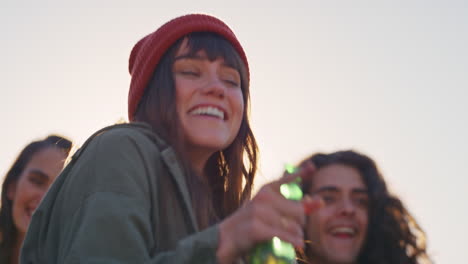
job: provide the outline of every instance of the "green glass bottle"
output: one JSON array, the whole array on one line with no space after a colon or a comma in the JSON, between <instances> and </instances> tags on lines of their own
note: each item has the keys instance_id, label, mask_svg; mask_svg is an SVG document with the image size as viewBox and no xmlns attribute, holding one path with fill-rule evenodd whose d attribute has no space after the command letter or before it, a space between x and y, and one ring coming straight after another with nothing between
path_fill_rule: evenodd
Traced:
<instances>
[{"instance_id":1,"label":"green glass bottle","mask_svg":"<svg viewBox=\"0 0 468 264\"><path fill-rule=\"evenodd\" d=\"M292 244L282 241L278 237L274 237L273 239L267 242L262 243L255 247L247 259L250 264L292 264L296 263L296 255L295 250ZM300 176L294 181L280 185L280 191L283 196L288 199L293 200L302 200L303 194L300 184L301 180ZM295 167L290 165L286 165L286 171L291 174L297 171Z\"/></svg>"}]
</instances>

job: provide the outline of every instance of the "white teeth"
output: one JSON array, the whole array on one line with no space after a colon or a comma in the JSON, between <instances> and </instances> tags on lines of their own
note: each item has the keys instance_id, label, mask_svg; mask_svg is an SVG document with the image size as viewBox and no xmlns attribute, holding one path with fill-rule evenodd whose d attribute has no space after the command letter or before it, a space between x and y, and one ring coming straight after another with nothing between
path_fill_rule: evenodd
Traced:
<instances>
[{"instance_id":1,"label":"white teeth","mask_svg":"<svg viewBox=\"0 0 468 264\"><path fill-rule=\"evenodd\" d=\"M345 234L354 235L356 231L352 228L348 227L337 227L332 230L332 234Z\"/></svg>"},{"instance_id":2,"label":"white teeth","mask_svg":"<svg viewBox=\"0 0 468 264\"><path fill-rule=\"evenodd\" d=\"M217 117L223 120L224 120L224 112L220 110L217 108L209 106L210 107L200 107L195 109L191 111L190 112L191 115L209 115Z\"/></svg>"}]
</instances>

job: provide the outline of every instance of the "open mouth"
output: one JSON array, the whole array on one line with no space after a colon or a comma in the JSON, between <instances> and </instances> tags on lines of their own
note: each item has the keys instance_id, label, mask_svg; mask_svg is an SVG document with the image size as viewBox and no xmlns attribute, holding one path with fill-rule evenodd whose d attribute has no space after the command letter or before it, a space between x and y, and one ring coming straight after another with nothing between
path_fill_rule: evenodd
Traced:
<instances>
[{"instance_id":1,"label":"open mouth","mask_svg":"<svg viewBox=\"0 0 468 264\"><path fill-rule=\"evenodd\" d=\"M29 207L24 211L26 211L26 215L30 218L32 217L32 215L34 212L36 208Z\"/></svg>"},{"instance_id":2,"label":"open mouth","mask_svg":"<svg viewBox=\"0 0 468 264\"><path fill-rule=\"evenodd\" d=\"M330 230L331 235L338 238L353 238L357 235L357 231L355 228L349 227L344 227L340 226L342 227L335 227Z\"/></svg>"},{"instance_id":3,"label":"open mouth","mask_svg":"<svg viewBox=\"0 0 468 264\"><path fill-rule=\"evenodd\" d=\"M200 115L209 116L221 119L221 120L225 120L227 119L227 115L225 113L223 109L217 107L211 106L201 106L191 109L189 112L190 115Z\"/></svg>"}]
</instances>

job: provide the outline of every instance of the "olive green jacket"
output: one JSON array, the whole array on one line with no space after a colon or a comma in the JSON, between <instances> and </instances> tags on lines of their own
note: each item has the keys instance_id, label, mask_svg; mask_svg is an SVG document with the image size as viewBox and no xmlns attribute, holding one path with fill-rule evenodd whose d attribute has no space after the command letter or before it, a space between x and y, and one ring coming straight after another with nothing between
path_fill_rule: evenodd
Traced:
<instances>
[{"instance_id":1,"label":"olive green jacket","mask_svg":"<svg viewBox=\"0 0 468 264\"><path fill-rule=\"evenodd\" d=\"M155 135L147 124L132 123L112 126L97 132L76 152L68 165L56 180L34 214L21 252L21 263L26 264L121 263L216 263L216 250L218 243L218 225L213 226L202 231L198 230L196 221L182 168L177 160L174 150Z\"/></svg>"}]
</instances>

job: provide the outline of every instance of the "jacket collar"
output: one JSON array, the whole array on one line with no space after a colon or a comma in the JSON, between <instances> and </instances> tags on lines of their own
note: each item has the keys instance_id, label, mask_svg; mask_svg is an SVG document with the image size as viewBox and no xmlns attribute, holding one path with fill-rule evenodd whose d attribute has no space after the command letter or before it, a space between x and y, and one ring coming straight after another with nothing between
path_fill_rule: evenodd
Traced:
<instances>
[{"instance_id":1,"label":"jacket collar","mask_svg":"<svg viewBox=\"0 0 468 264\"><path fill-rule=\"evenodd\" d=\"M186 180L184 175L185 175L184 171L180 165L178 161L177 156L174 151L172 147L167 147L160 152L164 161L169 169L171 176L173 177L182 197L189 215L192 225L193 230L198 231L198 226L196 218L193 209Z\"/></svg>"},{"instance_id":2,"label":"jacket collar","mask_svg":"<svg viewBox=\"0 0 468 264\"><path fill-rule=\"evenodd\" d=\"M189 216L192 227L195 232L199 231L197 221L192 205L187 183L186 178L185 172L173 148L169 145L155 133L154 133L149 125L145 123L131 123L139 126L146 129L149 129L151 133L154 138L157 145L160 149L162 158L164 162L169 169L170 174L174 180L184 203Z\"/></svg>"}]
</instances>

